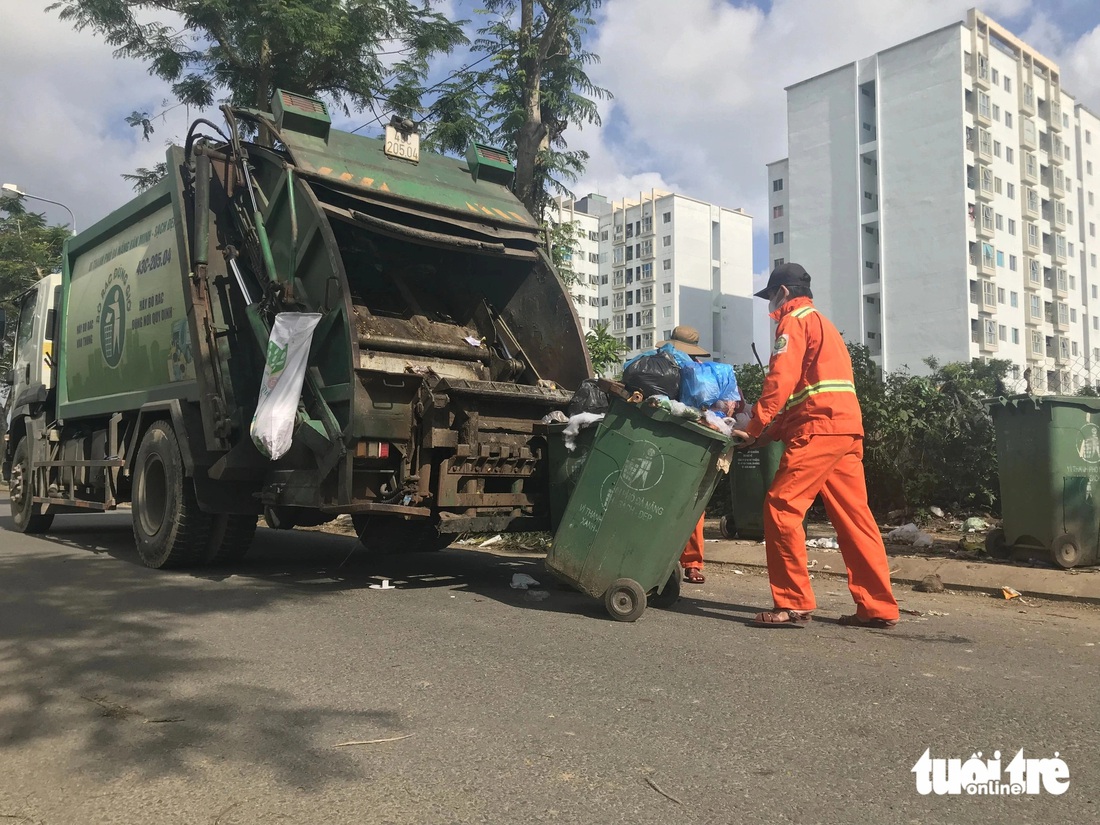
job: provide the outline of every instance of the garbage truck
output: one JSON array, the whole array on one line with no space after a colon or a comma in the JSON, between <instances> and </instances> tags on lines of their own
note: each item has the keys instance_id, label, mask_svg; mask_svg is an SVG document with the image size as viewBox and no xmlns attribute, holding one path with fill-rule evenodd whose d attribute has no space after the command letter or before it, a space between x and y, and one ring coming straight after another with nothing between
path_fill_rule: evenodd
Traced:
<instances>
[{"instance_id":1,"label":"garbage truck","mask_svg":"<svg viewBox=\"0 0 1100 825\"><path fill-rule=\"evenodd\" d=\"M110 511L129 503L138 553L145 564L158 568L234 561L247 551L262 512L278 526L317 524L349 513L364 545L386 551L440 548L464 532L539 530L549 528L547 445L540 419L563 405L592 370L574 304L547 254L545 233L510 190L514 169L506 152L474 142L462 159L422 151L415 123L395 117L379 140L335 129L323 101L279 90L267 111L223 106L225 125L201 118L192 125L182 146L167 149L167 177L65 244L61 273L43 278L19 301L3 462L15 528L28 533L46 532L57 513ZM274 324L280 315L298 313L319 315L303 366L300 393L287 413L293 439L278 459L257 448L251 433Z\"/></svg>"}]
</instances>

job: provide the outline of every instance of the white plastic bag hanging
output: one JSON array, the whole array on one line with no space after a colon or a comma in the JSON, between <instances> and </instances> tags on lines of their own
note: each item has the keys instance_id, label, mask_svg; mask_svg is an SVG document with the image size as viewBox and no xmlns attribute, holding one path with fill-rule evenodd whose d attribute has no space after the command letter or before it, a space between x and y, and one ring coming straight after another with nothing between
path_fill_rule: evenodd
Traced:
<instances>
[{"instance_id":1,"label":"white plastic bag hanging","mask_svg":"<svg viewBox=\"0 0 1100 825\"><path fill-rule=\"evenodd\" d=\"M322 316L318 313L278 313L270 333L265 367L256 410L250 429L252 439L259 451L272 459L278 459L288 451L291 445L296 416L301 395L313 333Z\"/></svg>"}]
</instances>

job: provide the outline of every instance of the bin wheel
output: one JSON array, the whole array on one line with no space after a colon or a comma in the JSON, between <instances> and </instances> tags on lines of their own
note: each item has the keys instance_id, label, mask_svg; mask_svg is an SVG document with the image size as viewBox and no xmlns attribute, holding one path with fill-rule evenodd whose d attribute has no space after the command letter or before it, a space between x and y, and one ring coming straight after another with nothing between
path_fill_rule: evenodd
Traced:
<instances>
[{"instance_id":1,"label":"bin wheel","mask_svg":"<svg viewBox=\"0 0 1100 825\"><path fill-rule=\"evenodd\" d=\"M604 602L606 610L615 620L625 622L633 622L641 616L647 605L647 600L645 592L639 583L631 579L624 578L614 581L604 595Z\"/></svg>"},{"instance_id":2,"label":"bin wheel","mask_svg":"<svg viewBox=\"0 0 1100 825\"><path fill-rule=\"evenodd\" d=\"M998 528L989 531L986 536L985 541L985 548L987 552L991 557L999 559L1005 559L1011 557L1011 548L1007 543L1006 536L1003 529Z\"/></svg>"},{"instance_id":3,"label":"bin wheel","mask_svg":"<svg viewBox=\"0 0 1100 825\"><path fill-rule=\"evenodd\" d=\"M1055 564L1065 569L1074 568L1081 560L1081 552L1076 537L1072 534L1064 534L1053 541L1051 548L1051 556Z\"/></svg>"},{"instance_id":4,"label":"bin wheel","mask_svg":"<svg viewBox=\"0 0 1100 825\"><path fill-rule=\"evenodd\" d=\"M647 598L648 605L663 609L667 609L673 607L680 597L681 593L681 569L678 565L670 576L663 589L659 594L655 593Z\"/></svg>"},{"instance_id":5,"label":"bin wheel","mask_svg":"<svg viewBox=\"0 0 1100 825\"><path fill-rule=\"evenodd\" d=\"M724 539L731 540L737 537L736 525L731 515L726 515L721 517L720 526L720 533Z\"/></svg>"}]
</instances>

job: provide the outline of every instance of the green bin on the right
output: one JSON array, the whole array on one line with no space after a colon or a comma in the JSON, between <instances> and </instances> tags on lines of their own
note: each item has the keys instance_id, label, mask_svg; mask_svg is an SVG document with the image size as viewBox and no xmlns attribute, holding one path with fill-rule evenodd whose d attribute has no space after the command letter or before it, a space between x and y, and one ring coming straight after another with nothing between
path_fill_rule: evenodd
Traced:
<instances>
[{"instance_id":1,"label":"green bin on the right","mask_svg":"<svg viewBox=\"0 0 1100 825\"><path fill-rule=\"evenodd\" d=\"M1054 563L1064 568L1097 563L1100 549L1100 398L1020 395L987 401L995 427L1003 529L989 531L985 545L992 556L1007 557L1016 552L1038 551L1049 554Z\"/></svg>"},{"instance_id":2,"label":"green bin on the right","mask_svg":"<svg viewBox=\"0 0 1100 825\"><path fill-rule=\"evenodd\" d=\"M739 538L760 540L764 539L763 518L764 500L777 471L784 452L783 442L776 441L757 448L738 451L734 454L729 479L731 498L730 513L721 519L721 533L725 539Z\"/></svg>"}]
</instances>

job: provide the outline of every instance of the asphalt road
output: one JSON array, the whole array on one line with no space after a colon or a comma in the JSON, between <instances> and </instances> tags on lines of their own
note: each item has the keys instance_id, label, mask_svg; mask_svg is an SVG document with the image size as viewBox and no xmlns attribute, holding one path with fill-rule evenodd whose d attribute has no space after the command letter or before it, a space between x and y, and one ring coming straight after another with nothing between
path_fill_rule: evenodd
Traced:
<instances>
[{"instance_id":1,"label":"asphalt road","mask_svg":"<svg viewBox=\"0 0 1100 825\"><path fill-rule=\"evenodd\" d=\"M372 561L349 537L260 530L253 559L229 571L170 574L147 570L136 561L127 514L59 517L47 538L22 537L0 518L0 821L19 823L358 823L1029 823L1095 823L1100 807L1100 611L1059 603L1025 605L968 595L900 593L907 608L947 615L907 616L894 632L852 630L831 621L851 606L842 581L818 578L819 618L806 630L758 630L745 623L768 600L765 578L716 568L671 611L650 610L635 624L612 623L594 601L551 585L543 602L508 587L513 572L526 572L548 584L538 559L467 550ZM1064 758L1071 774L1067 793L1012 797L919 795L911 769L928 747L934 756L967 759L974 752ZM383 574L398 581L395 591L369 589Z\"/></svg>"}]
</instances>

